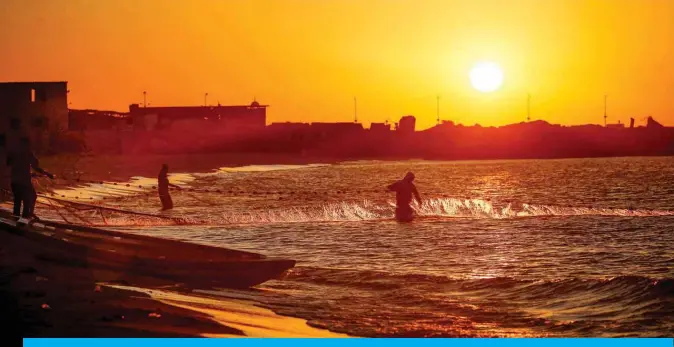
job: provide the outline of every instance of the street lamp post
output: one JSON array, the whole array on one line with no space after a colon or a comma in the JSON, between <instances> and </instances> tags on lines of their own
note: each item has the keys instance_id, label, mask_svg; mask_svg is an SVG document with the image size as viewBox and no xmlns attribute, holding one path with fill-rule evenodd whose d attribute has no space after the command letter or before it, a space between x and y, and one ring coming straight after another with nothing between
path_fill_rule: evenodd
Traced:
<instances>
[{"instance_id":1,"label":"street lamp post","mask_svg":"<svg viewBox=\"0 0 674 347\"><path fill-rule=\"evenodd\" d=\"M605 95L604 98L604 122L605 128L607 125L607 95Z\"/></svg>"},{"instance_id":2,"label":"street lamp post","mask_svg":"<svg viewBox=\"0 0 674 347\"><path fill-rule=\"evenodd\" d=\"M531 96L530 94L526 94L528 95L527 102L527 122L530 122L530 104Z\"/></svg>"}]
</instances>

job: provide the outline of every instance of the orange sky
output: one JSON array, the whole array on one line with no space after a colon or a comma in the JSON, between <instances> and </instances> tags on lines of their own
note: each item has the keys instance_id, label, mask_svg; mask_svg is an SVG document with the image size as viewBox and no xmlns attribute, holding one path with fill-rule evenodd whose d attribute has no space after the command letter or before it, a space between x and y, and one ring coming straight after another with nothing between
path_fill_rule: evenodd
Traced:
<instances>
[{"instance_id":1,"label":"orange sky","mask_svg":"<svg viewBox=\"0 0 674 347\"><path fill-rule=\"evenodd\" d=\"M209 103L234 104L249 103L254 96L262 103L270 104L267 121L352 121L354 95L358 98L358 118L367 124L414 114L421 129L434 125L436 116L436 95L440 94L440 117L466 124L501 125L526 119L526 93L532 94L532 118L563 124L603 123L603 94L609 94L609 123L635 116L638 124L648 113L667 125L674 125L674 1L661 0L244 0L1 0L0 5L0 80L69 80L71 107L127 110L130 103L142 103L142 91L148 91L148 102L153 105L203 105L204 93L209 92ZM472 89L468 76L471 66L481 60L495 61L504 69L505 83L499 91L487 95Z\"/></svg>"}]
</instances>

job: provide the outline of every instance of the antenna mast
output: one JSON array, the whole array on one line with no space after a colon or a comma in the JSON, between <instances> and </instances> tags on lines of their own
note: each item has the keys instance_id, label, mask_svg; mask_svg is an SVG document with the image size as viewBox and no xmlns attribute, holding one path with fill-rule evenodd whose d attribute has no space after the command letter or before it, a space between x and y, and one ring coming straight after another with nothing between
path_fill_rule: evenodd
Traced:
<instances>
[{"instance_id":1,"label":"antenna mast","mask_svg":"<svg viewBox=\"0 0 674 347\"><path fill-rule=\"evenodd\" d=\"M526 94L528 95L527 100L527 122L530 122L530 102L531 96L530 94Z\"/></svg>"},{"instance_id":2,"label":"antenna mast","mask_svg":"<svg viewBox=\"0 0 674 347\"><path fill-rule=\"evenodd\" d=\"M354 123L357 123L358 122L357 113L357 100L355 96L354 99Z\"/></svg>"},{"instance_id":3,"label":"antenna mast","mask_svg":"<svg viewBox=\"0 0 674 347\"><path fill-rule=\"evenodd\" d=\"M437 121L438 126L440 123L439 105L439 102L440 96L438 95L436 99L436 105Z\"/></svg>"},{"instance_id":4,"label":"antenna mast","mask_svg":"<svg viewBox=\"0 0 674 347\"><path fill-rule=\"evenodd\" d=\"M605 95L604 101L604 122L605 128L607 125L607 95Z\"/></svg>"}]
</instances>

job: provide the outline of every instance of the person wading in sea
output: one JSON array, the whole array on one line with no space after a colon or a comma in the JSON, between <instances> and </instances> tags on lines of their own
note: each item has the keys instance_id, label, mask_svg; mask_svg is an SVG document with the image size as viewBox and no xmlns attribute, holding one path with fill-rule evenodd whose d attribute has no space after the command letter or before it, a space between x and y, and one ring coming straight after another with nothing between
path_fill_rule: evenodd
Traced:
<instances>
[{"instance_id":1,"label":"person wading in sea","mask_svg":"<svg viewBox=\"0 0 674 347\"><path fill-rule=\"evenodd\" d=\"M168 210L173 208L173 204L172 199L169 192L169 187L173 187L178 189L182 189L179 186L169 183L167 175L168 173L168 164L163 164L159 173L158 178L158 192L159 196L162 206L162 210Z\"/></svg>"},{"instance_id":2,"label":"person wading in sea","mask_svg":"<svg viewBox=\"0 0 674 347\"><path fill-rule=\"evenodd\" d=\"M401 180L388 186L388 190L396 192L396 205L395 218L401 222L407 222L412 221L414 217L414 213L410 205L413 195L419 204L422 204L421 198L413 182L416 176L412 172L408 172L405 177Z\"/></svg>"},{"instance_id":3,"label":"person wading in sea","mask_svg":"<svg viewBox=\"0 0 674 347\"><path fill-rule=\"evenodd\" d=\"M21 137L18 150L8 155L6 162L11 168L11 180L10 184L14 198L13 214L18 217L29 218L34 217L34 208L37 198L37 194L33 186L32 181L31 169L54 180L54 175L40 168L38 160L30 148L30 140L26 137ZM21 213L21 207L23 203L23 213Z\"/></svg>"}]
</instances>

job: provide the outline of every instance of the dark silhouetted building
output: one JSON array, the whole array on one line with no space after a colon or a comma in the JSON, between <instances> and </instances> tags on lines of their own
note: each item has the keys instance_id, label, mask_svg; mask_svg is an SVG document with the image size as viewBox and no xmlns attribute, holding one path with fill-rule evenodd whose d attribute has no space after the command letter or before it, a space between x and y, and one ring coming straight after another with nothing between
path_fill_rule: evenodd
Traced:
<instances>
[{"instance_id":1,"label":"dark silhouetted building","mask_svg":"<svg viewBox=\"0 0 674 347\"><path fill-rule=\"evenodd\" d=\"M279 132L304 131L308 131L311 126L309 123L287 122L277 122L271 124L267 127L270 131Z\"/></svg>"},{"instance_id":2,"label":"dark silhouetted building","mask_svg":"<svg viewBox=\"0 0 674 347\"><path fill-rule=\"evenodd\" d=\"M0 133L8 134L8 143L10 147L14 141L12 138L20 134L31 136L35 149L39 149L44 146L48 146L44 142L49 130L68 130L68 121L67 82L6 82L0 84Z\"/></svg>"},{"instance_id":3,"label":"dark silhouetted building","mask_svg":"<svg viewBox=\"0 0 674 347\"><path fill-rule=\"evenodd\" d=\"M415 126L416 120L414 116L408 115L410 116L405 116L401 118L398 124L397 130L401 133L408 134L414 133L415 131Z\"/></svg>"},{"instance_id":4,"label":"dark silhouetted building","mask_svg":"<svg viewBox=\"0 0 674 347\"><path fill-rule=\"evenodd\" d=\"M370 130L371 132L376 133L386 133L390 131L391 129L390 124L386 123L371 123Z\"/></svg>"},{"instance_id":5,"label":"dark silhouetted building","mask_svg":"<svg viewBox=\"0 0 674 347\"><path fill-rule=\"evenodd\" d=\"M67 82L8 82L4 83L0 83L0 112L2 119L1 129L8 129L11 118L15 118L20 119L23 124L31 126L39 126L43 125L58 126L63 129L67 129L68 123Z\"/></svg>"},{"instance_id":6,"label":"dark silhouetted building","mask_svg":"<svg viewBox=\"0 0 674 347\"><path fill-rule=\"evenodd\" d=\"M129 112L134 125L137 129L152 130L157 127L163 127L170 128L172 123L182 121L209 121L215 123L207 125L213 130L218 129L236 131L262 131L266 125L266 109L269 105L261 105L256 100L249 105L225 106L178 106L156 107L141 107L137 104L130 105Z\"/></svg>"},{"instance_id":7,"label":"dark silhouetted building","mask_svg":"<svg viewBox=\"0 0 674 347\"><path fill-rule=\"evenodd\" d=\"M606 127L607 128L621 129L625 128L625 125L619 121L618 123L614 124L607 124Z\"/></svg>"},{"instance_id":8,"label":"dark silhouetted building","mask_svg":"<svg viewBox=\"0 0 674 347\"><path fill-rule=\"evenodd\" d=\"M664 126L655 120L650 116L647 119L647 123L646 127L649 128L664 128Z\"/></svg>"},{"instance_id":9,"label":"dark silhouetted building","mask_svg":"<svg viewBox=\"0 0 674 347\"><path fill-rule=\"evenodd\" d=\"M349 135L356 135L364 130L363 126L359 123L345 122L329 123L319 122L311 123L311 132L314 134L324 138L329 137Z\"/></svg>"},{"instance_id":10,"label":"dark silhouetted building","mask_svg":"<svg viewBox=\"0 0 674 347\"><path fill-rule=\"evenodd\" d=\"M122 113L114 111L96 110L75 110L71 109L69 112L69 130L77 131L98 130L106 130L115 129L126 124L131 120L127 113Z\"/></svg>"},{"instance_id":11,"label":"dark silhouetted building","mask_svg":"<svg viewBox=\"0 0 674 347\"><path fill-rule=\"evenodd\" d=\"M277 140L298 141L302 140L308 137L310 133L311 124L307 123L284 122L282 123L273 123L268 126L266 132L269 138Z\"/></svg>"}]
</instances>

